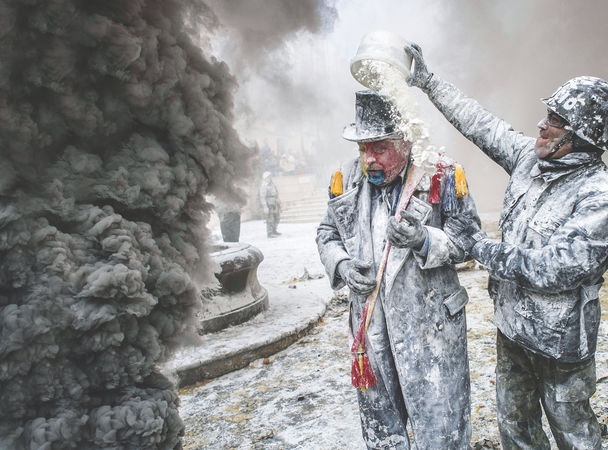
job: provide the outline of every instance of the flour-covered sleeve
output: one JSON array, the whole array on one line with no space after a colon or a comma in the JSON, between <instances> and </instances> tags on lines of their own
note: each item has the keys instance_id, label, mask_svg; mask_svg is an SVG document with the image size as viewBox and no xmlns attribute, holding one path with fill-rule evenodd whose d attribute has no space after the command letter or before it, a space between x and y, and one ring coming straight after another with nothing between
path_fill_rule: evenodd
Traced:
<instances>
[{"instance_id":1,"label":"flour-covered sleeve","mask_svg":"<svg viewBox=\"0 0 608 450\"><path fill-rule=\"evenodd\" d=\"M527 288L548 293L556 293L597 283L608 267L608 199L595 199L591 198L580 203L571 217L554 232L546 245L538 249L525 249L511 244L494 242L488 239L481 240L473 247L472 256L487 268L493 277L516 282Z\"/></svg>"},{"instance_id":2,"label":"flour-covered sleeve","mask_svg":"<svg viewBox=\"0 0 608 450\"><path fill-rule=\"evenodd\" d=\"M324 266L330 280L331 288L335 290L342 288L345 284L337 270L338 264L342 261L351 258L347 252L337 229L334 224L332 219L328 212L320 224L317 229L316 241L321 261Z\"/></svg>"},{"instance_id":3,"label":"flour-covered sleeve","mask_svg":"<svg viewBox=\"0 0 608 450\"><path fill-rule=\"evenodd\" d=\"M453 264L466 261L467 258L464 252L452 242L441 228L426 225L428 244L428 250L425 256L413 252L415 258L416 258L421 269L429 269L441 266L447 264ZM480 226L481 223L475 205L473 198L469 194L457 200L457 209L456 214L460 214L467 215L474 218ZM442 214L441 225L446 217Z\"/></svg>"},{"instance_id":4,"label":"flour-covered sleeve","mask_svg":"<svg viewBox=\"0 0 608 450\"><path fill-rule=\"evenodd\" d=\"M464 253L457 247L453 244L442 230L431 226L425 226L427 231L428 249L426 256L416 252L412 252L421 269L430 269L442 266L446 264L452 264L454 260L461 259L464 257Z\"/></svg>"},{"instance_id":5,"label":"flour-covered sleeve","mask_svg":"<svg viewBox=\"0 0 608 450\"><path fill-rule=\"evenodd\" d=\"M467 97L453 85L444 81L434 73L428 85L427 95L432 102L453 126L510 174L523 150L534 145L535 138L525 136L520 132L514 131L511 125L489 112L475 100Z\"/></svg>"}]
</instances>

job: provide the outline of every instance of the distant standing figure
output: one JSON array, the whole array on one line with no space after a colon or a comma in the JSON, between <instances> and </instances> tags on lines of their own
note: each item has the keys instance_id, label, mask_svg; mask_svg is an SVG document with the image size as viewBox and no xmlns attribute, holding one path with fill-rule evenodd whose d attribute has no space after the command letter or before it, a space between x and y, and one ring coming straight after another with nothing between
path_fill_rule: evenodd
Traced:
<instances>
[{"instance_id":1,"label":"distant standing figure","mask_svg":"<svg viewBox=\"0 0 608 450\"><path fill-rule=\"evenodd\" d=\"M273 182L270 172L264 172L262 183L260 189L260 199L264 213L266 222L267 236L270 238L278 237L281 233L276 230L280 219L280 201L277 188Z\"/></svg>"}]
</instances>

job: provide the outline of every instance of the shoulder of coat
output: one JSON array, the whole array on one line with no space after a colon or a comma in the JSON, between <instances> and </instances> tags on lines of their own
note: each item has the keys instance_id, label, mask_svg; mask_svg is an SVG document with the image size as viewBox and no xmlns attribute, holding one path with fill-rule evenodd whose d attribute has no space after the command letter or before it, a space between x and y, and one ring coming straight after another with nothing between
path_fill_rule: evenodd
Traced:
<instances>
[{"instance_id":1,"label":"shoulder of coat","mask_svg":"<svg viewBox=\"0 0 608 450\"><path fill-rule=\"evenodd\" d=\"M587 168L574 179L568 180L568 184L571 185L573 191L576 191L579 197L585 197L608 198L608 169L603 162L600 164L591 166Z\"/></svg>"},{"instance_id":2,"label":"shoulder of coat","mask_svg":"<svg viewBox=\"0 0 608 450\"><path fill-rule=\"evenodd\" d=\"M433 178L442 177L453 168L453 161L448 157L440 153L436 153L431 160L425 161L425 172L420 181L417 187L416 191L427 191L430 189Z\"/></svg>"},{"instance_id":3,"label":"shoulder of coat","mask_svg":"<svg viewBox=\"0 0 608 450\"><path fill-rule=\"evenodd\" d=\"M331 189L331 184L333 180L334 175L341 172L342 176L343 190L345 191L350 189L363 175L360 165L359 158L355 158L343 164L336 170L332 173L332 177L329 188Z\"/></svg>"},{"instance_id":4,"label":"shoulder of coat","mask_svg":"<svg viewBox=\"0 0 608 450\"><path fill-rule=\"evenodd\" d=\"M345 186L350 187L357 183L363 178L363 174L360 163L360 158L356 157L349 161L344 167L343 174L343 178L345 181Z\"/></svg>"},{"instance_id":5,"label":"shoulder of coat","mask_svg":"<svg viewBox=\"0 0 608 450\"><path fill-rule=\"evenodd\" d=\"M444 154L439 154L437 161L435 164L434 168L430 171L429 175L432 177L436 174L444 175L454 170L455 170L456 166L460 166L464 169L460 164L450 157Z\"/></svg>"}]
</instances>

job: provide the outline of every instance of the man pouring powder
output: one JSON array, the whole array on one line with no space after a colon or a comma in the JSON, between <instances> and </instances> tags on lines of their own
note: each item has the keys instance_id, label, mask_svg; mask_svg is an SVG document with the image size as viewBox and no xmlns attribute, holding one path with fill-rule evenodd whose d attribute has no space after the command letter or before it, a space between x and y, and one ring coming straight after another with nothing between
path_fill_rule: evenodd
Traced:
<instances>
[{"instance_id":1,"label":"man pouring powder","mask_svg":"<svg viewBox=\"0 0 608 450\"><path fill-rule=\"evenodd\" d=\"M594 357L600 316L598 295L608 263L608 173L600 154L608 148L608 82L595 77L579 77L569 80L551 96L542 100L547 108L547 116L538 123L539 137L535 139L514 131L510 125L491 114L450 84L428 72L419 47L413 44L404 49L416 62L408 83L425 91L433 103L458 130L511 175L499 224L502 230L502 243L490 241L481 231L475 218L458 217L448 220L445 229L454 242L489 269L490 277L489 290L495 306L494 321L497 327L497 398L498 422L503 449L524 448L549 449L550 445L541 425L541 402L559 449L597 449L601 447L600 427L588 401L596 386Z\"/></svg>"},{"instance_id":2,"label":"man pouring powder","mask_svg":"<svg viewBox=\"0 0 608 450\"><path fill-rule=\"evenodd\" d=\"M477 218L474 202L468 194L462 168L443 156L437 161L434 173L422 175L412 163L412 143L403 133L404 124L400 114L386 97L371 91L356 92L356 122L344 128L343 138L358 143L359 156L345 168L343 192L329 200L326 216L317 229L317 242L320 256L335 290L347 285L350 290L350 326L354 336L365 343L353 355L353 384L361 387L358 396L363 436L368 448L410 448L406 425L409 420L417 447L431 449L468 449L470 438L470 390L466 338L465 304L468 300L466 291L461 287L453 263L463 260L464 252L453 245L441 229L446 217L463 214ZM391 246L374 307L366 302L376 287L376 274L382 269L383 253L388 240ZM400 214L397 208L409 194L408 208ZM364 326L369 313L368 329Z\"/></svg>"}]
</instances>

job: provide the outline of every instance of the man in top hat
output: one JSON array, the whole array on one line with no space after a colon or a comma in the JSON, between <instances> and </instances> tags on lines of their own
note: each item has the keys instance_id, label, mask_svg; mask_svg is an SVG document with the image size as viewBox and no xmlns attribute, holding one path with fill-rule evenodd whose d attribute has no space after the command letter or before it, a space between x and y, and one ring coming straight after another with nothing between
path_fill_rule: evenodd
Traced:
<instances>
[{"instance_id":1,"label":"man in top hat","mask_svg":"<svg viewBox=\"0 0 608 450\"><path fill-rule=\"evenodd\" d=\"M463 261L464 253L453 245L441 228L447 217L462 214L477 217L473 201L466 191L466 183L455 189L455 173L460 167L443 156L437 164L435 174L426 174L420 179L414 179L411 154L412 142L404 139L401 116L386 98L372 91L356 92L356 122L344 128L343 137L358 144L359 155L345 167L343 193L329 200L326 215L317 230L318 249L333 289L349 286L351 332L355 334L359 328L366 299L376 286L376 277L387 241L392 244L365 339L366 353L377 382L358 392L363 437L369 448L411 448L405 424L409 420L417 447L432 449L468 449L470 438L470 389L466 339L465 303L469 300L465 289L460 286L453 263ZM402 221L395 220L398 205L413 185L414 189L406 210L400 213Z\"/></svg>"},{"instance_id":2,"label":"man in top hat","mask_svg":"<svg viewBox=\"0 0 608 450\"><path fill-rule=\"evenodd\" d=\"M427 70L419 46L412 45L405 48L415 61L414 71L408 82L424 90L433 103L460 132L503 168L510 176L499 224L502 231L502 243L487 239L474 220L464 216L448 220L446 231L458 245L487 268L490 274L489 292L494 302L494 322L497 327L497 356L496 379L498 422L503 449L550 449L550 443L543 429L541 403L559 449L601 449L600 427L589 401L596 388L595 353L600 317L599 292L608 263L608 171L601 159L602 152L608 150L608 82L599 78L584 76L570 79L550 97L542 99L548 114L538 124L539 138L525 136L463 94L458 89Z\"/></svg>"}]
</instances>

